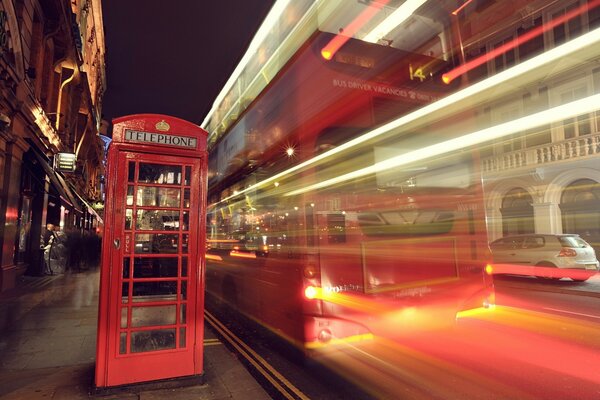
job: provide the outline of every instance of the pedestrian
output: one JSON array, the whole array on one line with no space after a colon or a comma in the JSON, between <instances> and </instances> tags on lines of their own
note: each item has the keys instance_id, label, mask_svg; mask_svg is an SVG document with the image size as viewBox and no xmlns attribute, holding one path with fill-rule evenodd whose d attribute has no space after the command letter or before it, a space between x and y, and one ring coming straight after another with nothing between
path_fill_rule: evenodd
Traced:
<instances>
[{"instance_id":1,"label":"pedestrian","mask_svg":"<svg viewBox=\"0 0 600 400\"><path fill-rule=\"evenodd\" d=\"M56 237L55 232L55 228L54 224L48 223L41 237L41 248L43 251L44 274L49 275L53 275L53 271L51 265L51 251L53 243Z\"/></svg>"}]
</instances>

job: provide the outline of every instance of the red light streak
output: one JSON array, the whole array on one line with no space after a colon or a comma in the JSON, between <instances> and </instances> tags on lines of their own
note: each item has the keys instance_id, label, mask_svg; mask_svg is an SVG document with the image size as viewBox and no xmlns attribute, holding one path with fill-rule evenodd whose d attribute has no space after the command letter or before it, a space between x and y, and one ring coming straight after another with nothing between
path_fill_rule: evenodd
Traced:
<instances>
[{"instance_id":1,"label":"red light streak","mask_svg":"<svg viewBox=\"0 0 600 400\"><path fill-rule=\"evenodd\" d=\"M336 52L369 20L389 2L389 0L384 0L377 3L373 3L360 14L337 35L321 50L322 57L327 60L331 60Z\"/></svg>"},{"instance_id":2,"label":"red light streak","mask_svg":"<svg viewBox=\"0 0 600 400\"><path fill-rule=\"evenodd\" d=\"M552 29L561 24L581 14L589 9L593 9L600 4L600 0L595 0L569 12L564 15L553 20L546 24L536 28L491 51L456 68L443 75L442 79L444 83L448 84L456 78L477 67L518 46L519 45L531 40L547 31Z\"/></svg>"},{"instance_id":3,"label":"red light streak","mask_svg":"<svg viewBox=\"0 0 600 400\"><path fill-rule=\"evenodd\" d=\"M471 0L466 0L462 5L451 13L451 14L456 15L470 3L473 1Z\"/></svg>"}]
</instances>

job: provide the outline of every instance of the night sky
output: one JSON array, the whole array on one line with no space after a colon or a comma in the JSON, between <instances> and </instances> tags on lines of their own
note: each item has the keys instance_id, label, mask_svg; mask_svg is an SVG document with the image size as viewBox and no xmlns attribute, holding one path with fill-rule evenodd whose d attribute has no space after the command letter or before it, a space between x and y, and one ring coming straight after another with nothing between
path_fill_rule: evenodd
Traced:
<instances>
[{"instance_id":1,"label":"night sky","mask_svg":"<svg viewBox=\"0 0 600 400\"><path fill-rule=\"evenodd\" d=\"M108 120L124 115L142 113L157 113L175 116L200 124L210 109L214 100L243 55L257 29L275 1L273 0L103 0L103 12L106 46L107 91L104 97L103 110L104 118Z\"/></svg>"}]
</instances>

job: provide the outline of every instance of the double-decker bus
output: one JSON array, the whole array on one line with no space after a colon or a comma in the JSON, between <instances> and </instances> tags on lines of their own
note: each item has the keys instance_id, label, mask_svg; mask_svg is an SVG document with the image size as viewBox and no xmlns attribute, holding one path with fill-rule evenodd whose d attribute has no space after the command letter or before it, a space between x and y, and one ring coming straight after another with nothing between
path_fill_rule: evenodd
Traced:
<instances>
[{"instance_id":1,"label":"double-decker bus","mask_svg":"<svg viewBox=\"0 0 600 400\"><path fill-rule=\"evenodd\" d=\"M443 51L452 45L449 32L444 28L409 50L346 36L339 47L334 47L339 35L318 30L303 43L274 78L212 144L210 156L206 286L207 293L223 301L303 349L329 348L337 343L368 339L375 335L394 335L451 325L462 311L493 305L493 283L486 271L489 255L483 203L483 193L477 152L470 148L445 151L444 143L452 141L459 133L445 129L449 120L456 124L457 115L448 117L422 111L459 88L460 83L444 84L440 76L450 68L452 59Z\"/></svg>"}]
</instances>

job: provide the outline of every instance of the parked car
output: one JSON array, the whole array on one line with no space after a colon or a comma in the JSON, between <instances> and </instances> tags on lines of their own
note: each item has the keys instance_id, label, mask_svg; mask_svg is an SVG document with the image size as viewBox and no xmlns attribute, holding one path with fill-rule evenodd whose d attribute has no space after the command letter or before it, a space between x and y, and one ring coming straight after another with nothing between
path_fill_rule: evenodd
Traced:
<instances>
[{"instance_id":1,"label":"parked car","mask_svg":"<svg viewBox=\"0 0 600 400\"><path fill-rule=\"evenodd\" d=\"M593 248L577 234L525 234L519 235L507 236L492 242L490 246L495 264L504 264L504 267L498 268L496 272L521 275L529 275L557 279L568 277L575 281L585 281L598 272L599 263ZM531 266L533 268L511 268L506 265L516 265Z\"/></svg>"}]
</instances>

